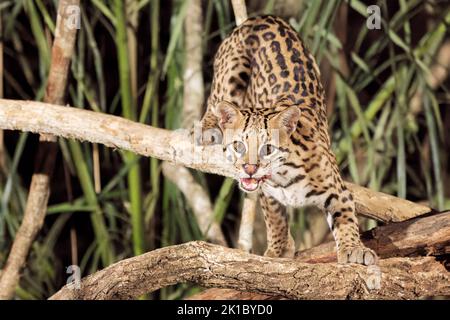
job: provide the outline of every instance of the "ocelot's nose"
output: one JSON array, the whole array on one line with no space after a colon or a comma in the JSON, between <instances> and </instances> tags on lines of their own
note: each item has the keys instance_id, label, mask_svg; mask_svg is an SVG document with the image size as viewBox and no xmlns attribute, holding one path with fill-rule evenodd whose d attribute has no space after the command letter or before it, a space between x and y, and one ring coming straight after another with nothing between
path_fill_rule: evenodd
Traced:
<instances>
[{"instance_id":1,"label":"ocelot's nose","mask_svg":"<svg viewBox=\"0 0 450 320\"><path fill-rule=\"evenodd\" d=\"M244 163L243 168L245 172L246 173L251 176L251 175L255 174L258 169L258 165L254 164L245 164Z\"/></svg>"}]
</instances>

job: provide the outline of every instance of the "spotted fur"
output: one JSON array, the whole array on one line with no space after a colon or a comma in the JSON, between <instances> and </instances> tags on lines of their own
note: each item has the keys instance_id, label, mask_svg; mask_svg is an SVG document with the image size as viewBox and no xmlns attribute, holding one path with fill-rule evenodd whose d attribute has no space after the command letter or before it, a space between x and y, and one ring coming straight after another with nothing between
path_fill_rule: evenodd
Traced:
<instances>
[{"instance_id":1,"label":"spotted fur","mask_svg":"<svg viewBox=\"0 0 450 320\"><path fill-rule=\"evenodd\" d=\"M320 72L313 57L292 27L277 17L266 16L248 19L237 28L223 41L215 57L212 89L207 102L207 110L202 120L202 126L205 133L214 130L222 132L221 142L229 160L235 164L236 178L245 192L258 190L267 228L268 244L266 255L292 257L294 252L294 242L290 234L286 206L300 207L313 204L325 211L338 248L338 261L342 263L356 262L368 265L376 263L377 257L374 252L363 245L360 239L353 197L342 181L330 144L323 87L320 80ZM204 134L202 144L216 143L207 137L215 136Z\"/></svg>"}]
</instances>

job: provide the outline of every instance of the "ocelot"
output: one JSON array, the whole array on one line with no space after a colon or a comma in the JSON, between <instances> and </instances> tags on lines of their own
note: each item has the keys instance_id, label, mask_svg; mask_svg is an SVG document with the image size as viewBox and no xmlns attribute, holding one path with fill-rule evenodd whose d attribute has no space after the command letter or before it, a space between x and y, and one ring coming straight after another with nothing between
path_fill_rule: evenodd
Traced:
<instances>
[{"instance_id":1,"label":"ocelot","mask_svg":"<svg viewBox=\"0 0 450 320\"><path fill-rule=\"evenodd\" d=\"M376 264L378 259L375 253L361 243L353 196L343 183L334 155L331 150L323 88L320 79L320 72L313 57L293 28L281 19L273 16L249 18L233 31L221 44L215 57L212 87L207 103L207 110L201 121L203 135L200 139L202 144L222 143L228 159L233 162L240 188L245 192L258 192L267 228L268 245L265 255L275 257L290 257L294 255L295 245L289 229L286 206L300 207L313 204L327 213L327 220L332 231L337 245L338 261L344 263ZM215 140L216 135L208 134L211 130L219 130L222 138Z\"/></svg>"}]
</instances>

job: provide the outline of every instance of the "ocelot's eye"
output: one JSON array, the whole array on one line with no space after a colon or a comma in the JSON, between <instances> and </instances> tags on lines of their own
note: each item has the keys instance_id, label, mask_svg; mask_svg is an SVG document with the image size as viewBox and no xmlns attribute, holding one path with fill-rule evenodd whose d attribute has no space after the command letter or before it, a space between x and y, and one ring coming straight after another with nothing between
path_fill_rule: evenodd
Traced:
<instances>
[{"instance_id":1,"label":"ocelot's eye","mask_svg":"<svg viewBox=\"0 0 450 320\"><path fill-rule=\"evenodd\" d=\"M233 151L240 155L243 155L246 151L246 147L244 143L239 141L234 141L231 145Z\"/></svg>"},{"instance_id":2,"label":"ocelot's eye","mask_svg":"<svg viewBox=\"0 0 450 320\"><path fill-rule=\"evenodd\" d=\"M274 145L270 144L264 144L260 149L260 156L263 157L269 156L276 152L277 150L277 149Z\"/></svg>"}]
</instances>

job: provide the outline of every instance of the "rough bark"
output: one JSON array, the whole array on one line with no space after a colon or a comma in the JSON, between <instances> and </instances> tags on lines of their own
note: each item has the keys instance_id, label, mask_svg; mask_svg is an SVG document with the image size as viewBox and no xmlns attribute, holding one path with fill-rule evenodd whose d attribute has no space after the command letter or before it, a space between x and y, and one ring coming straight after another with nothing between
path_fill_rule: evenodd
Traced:
<instances>
[{"instance_id":1,"label":"rough bark","mask_svg":"<svg viewBox=\"0 0 450 320\"><path fill-rule=\"evenodd\" d=\"M170 131L141 124L123 118L76 108L69 108L38 102L0 99L0 129L17 130L39 133L47 133L62 137L103 144L110 147L128 150L141 155L153 157L206 172L232 177L236 177L236 171L232 164L227 162L220 145L204 147L196 146L186 130ZM432 211L431 208L355 185L346 183L354 194L358 213L386 222L406 220Z\"/></svg>"},{"instance_id":2,"label":"rough bark","mask_svg":"<svg viewBox=\"0 0 450 320\"><path fill-rule=\"evenodd\" d=\"M392 223L385 226L377 227L362 234L362 239L365 245L376 251L380 258L420 256L427 255L442 255L450 253L450 210L442 213L437 214L426 217L421 217L397 223ZM296 259L300 261L313 263L320 262L332 262L336 261L336 255L335 242L332 241L307 250L297 252Z\"/></svg>"},{"instance_id":3,"label":"rough bark","mask_svg":"<svg viewBox=\"0 0 450 320\"><path fill-rule=\"evenodd\" d=\"M135 257L120 261L81 280L80 289L64 287L54 295L50 299L131 299L166 286L178 283L191 282L206 287L218 287L280 296L291 299L410 299L427 296L450 295L450 275L443 266L432 258L393 258L381 261L379 267L367 267L360 265L341 265L333 263L323 264L313 264L303 263L290 259L278 259L253 255L240 250L227 248L203 242L191 242L184 244L166 247Z\"/></svg>"},{"instance_id":4,"label":"rough bark","mask_svg":"<svg viewBox=\"0 0 450 320\"><path fill-rule=\"evenodd\" d=\"M212 288L200 292L192 296L186 298L185 300L288 300L281 296L271 295L267 295L259 293L251 292L247 292L231 289Z\"/></svg>"},{"instance_id":5,"label":"rough bark","mask_svg":"<svg viewBox=\"0 0 450 320\"><path fill-rule=\"evenodd\" d=\"M400 222L427 213L431 212L431 208L407 200L395 197L384 193L378 192L356 185L352 183L346 182L346 186L352 193L356 201L356 211L360 214L386 223L389 222Z\"/></svg>"},{"instance_id":6,"label":"rough bark","mask_svg":"<svg viewBox=\"0 0 450 320\"><path fill-rule=\"evenodd\" d=\"M390 225L375 228L367 232L363 233L362 237L364 244L375 250L381 258L421 256L426 255L444 255L450 253L450 211L449 211L426 217L421 217L403 222L388 224ZM197 300L218 299L264 300L271 299L279 299L283 297L276 297L250 292L243 292L236 290L212 288L197 294L189 298ZM296 256L296 260L303 263L317 263L336 262L335 241L330 242L307 250L297 252Z\"/></svg>"},{"instance_id":7,"label":"rough bark","mask_svg":"<svg viewBox=\"0 0 450 320\"><path fill-rule=\"evenodd\" d=\"M43 224L46 212L48 199L50 194L50 182L58 149L55 135L41 134L39 147L35 162L35 170L31 180L23 221L17 233L6 263L0 278L0 299L9 299L13 296L20 277L20 271L25 263L31 245ZM75 42L77 29L72 20L70 6L79 6L79 0L61 0L59 3L54 42L52 48L52 57L49 75L44 98L45 102L56 104L63 104L69 68Z\"/></svg>"}]
</instances>

